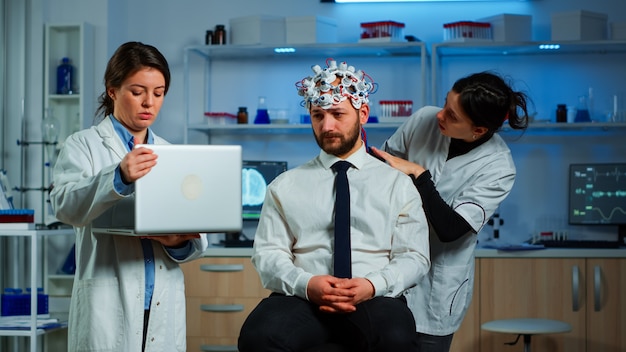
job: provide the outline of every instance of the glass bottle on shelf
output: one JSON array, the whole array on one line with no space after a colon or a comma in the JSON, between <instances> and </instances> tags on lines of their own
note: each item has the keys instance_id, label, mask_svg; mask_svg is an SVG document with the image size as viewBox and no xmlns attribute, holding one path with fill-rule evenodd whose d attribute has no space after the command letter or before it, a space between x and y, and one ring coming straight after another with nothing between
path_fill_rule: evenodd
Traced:
<instances>
[{"instance_id":1,"label":"glass bottle on shelf","mask_svg":"<svg viewBox=\"0 0 626 352\"><path fill-rule=\"evenodd\" d=\"M239 107L237 115L237 123L240 124L247 124L248 122L248 115L247 108L245 107Z\"/></svg>"},{"instance_id":2,"label":"glass bottle on shelf","mask_svg":"<svg viewBox=\"0 0 626 352\"><path fill-rule=\"evenodd\" d=\"M567 109L566 104L557 104L556 117L556 122L559 123L567 122Z\"/></svg>"},{"instance_id":3,"label":"glass bottle on shelf","mask_svg":"<svg viewBox=\"0 0 626 352\"><path fill-rule=\"evenodd\" d=\"M63 57L60 64L57 68L57 83L56 94L73 94L75 93L73 85L74 75L74 69L69 58L67 57Z\"/></svg>"},{"instance_id":4,"label":"glass bottle on shelf","mask_svg":"<svg viewBox=\"0 0 626 352\"><path fill-rule=\"evenodd\" d=\"M267 107L265 98L264 96L260 96L258 100L257 110L256 115L254 122L254 124L268 124L270 123L270 119Z\"/></svg>"}]
</instances>

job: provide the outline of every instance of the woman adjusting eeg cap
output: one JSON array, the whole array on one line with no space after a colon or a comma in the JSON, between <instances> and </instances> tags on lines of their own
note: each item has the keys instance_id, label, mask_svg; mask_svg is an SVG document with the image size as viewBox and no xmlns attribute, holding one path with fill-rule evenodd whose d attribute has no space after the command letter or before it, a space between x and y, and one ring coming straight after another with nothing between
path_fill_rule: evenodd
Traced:
<instances>
[{"instance_id":1,"label":"woman adjusting eeg cap","mask_svg":"<svg viewBox=\"0 0 626 352\"><path fill-rule=\"evenodd\" d=\"M370 93L374 93L374 84L369 76L360 70L357 72L353 66L348 66L346 62L341 62L338 66L336 61L332 59L327 59L327 67L323 69L318 65L311 66L315 75L307 77L296 83L299 95L304 97L304 104L308 110L312 104L327 109L333 105L343 101L349 98L354 108L359 109L361 105L369 102L368 97ZM340 78L337 85L332 84Z\"/></svg>"}]
</instances>

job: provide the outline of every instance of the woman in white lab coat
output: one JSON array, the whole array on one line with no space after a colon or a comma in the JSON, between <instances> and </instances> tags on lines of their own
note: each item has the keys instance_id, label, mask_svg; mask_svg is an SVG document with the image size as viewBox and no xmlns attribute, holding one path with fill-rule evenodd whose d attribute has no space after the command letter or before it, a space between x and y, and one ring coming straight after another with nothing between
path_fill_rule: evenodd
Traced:
<instances>
[{"instance_id":1,"label":"woman in white lab coat","mask_svg":"<svg viewBox=\"0 0 626 352\"><path fill-rule=\"evenodd\" d=\"M67 138L54 168L51 201L57 220L74 226L76 234L76 270L70 308L68 340L69 351L186 351L186 327L184 279L178 263L198 257L207 247L206 235L194 234L159 236L141 238L94 233L92 227L121 226L133 213L134 181L146 174L156 163L156 156L147 148L131 148L138 143L168 143L149 128L157 116L170 84L170 73L166 59L155 47L136 42L128 42L119 47L108 63L104 78L106 90L100 98L101 105L98 112L103 112L104 118L91 128L77 132ZM167 206L167 200L163 199L163 206Z\"/></svg>"},{"instance_id":2,"label":"woman in white lab coat","mask_svg":"<svg viewBox=\"0 0 626 352\"><path fill-rule=\"evenodd\" d=\"M457 81L447 95L443 109L431 106L423 107L411 116L383 145L384 152L375 148L371 148L392 166L409 175L421 195L430 230L431 269L428 276L417 286L407 293L407 299L416 321L420 352L449 352L453 335L460 325L471 301L474 275L474 251L477 240L476 236L512 189L516 172L509 148L497 133L506 120L513 129L525 129L528 123L527 98L525 94L515 91L498 75L488 72L471 74Z\"/></svg>"}]
</instances>

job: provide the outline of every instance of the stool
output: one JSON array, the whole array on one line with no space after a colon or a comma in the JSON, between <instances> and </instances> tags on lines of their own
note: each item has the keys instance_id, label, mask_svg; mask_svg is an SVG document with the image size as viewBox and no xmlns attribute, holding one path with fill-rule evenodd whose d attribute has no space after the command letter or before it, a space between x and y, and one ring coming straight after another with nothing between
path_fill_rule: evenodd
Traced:
<instances>
[{"instance_id":1,"label":"stool","mask_svg":"<svg viewBox=\"0 0 626 352\"><path fill-rule=\"evenodd\" d=\"M505 344L514 345L518 342L520 336L524 336L524 352L530 352L531 335L543 334L564 333L569 332L573 329L569 323L556 320L523 318L521 319L514 319L496 320L485 323L480 327L484 330L495 332L517 334L517 339L513 342L507 343Z\"/></svg>"}]
</instances>

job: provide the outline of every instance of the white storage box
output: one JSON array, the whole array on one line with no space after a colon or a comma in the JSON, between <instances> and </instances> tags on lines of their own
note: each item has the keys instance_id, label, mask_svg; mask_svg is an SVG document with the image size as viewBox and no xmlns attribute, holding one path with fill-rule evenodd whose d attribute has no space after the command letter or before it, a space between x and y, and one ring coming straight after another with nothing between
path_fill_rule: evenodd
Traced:
<instances>
[{"instance_id":1,"label":"white storage box","mask_svg":"<svg viewBox=\"0 0 626 352\"><path fill-rule=\"evenodd\" d=\"M492 38L494 41L507 42L524 42L532 40L532 32L531 28L532 16L528 15L510 14L501 14L499 15L492 16L485 18L479 19L480 22L486 22L491 24Z\"/></svg>"},{"instance_id":2,"label":"white storage box","mask_svg":"<svg viewBox=\"0 0 626 352\"><path fill-rule=\"evenodd\" d=\"M285 18L286 36L286 44L301 44L324 43L337 43L337 25L335 19L318 16L291 16Z\"/></svg>"},{"instance_id":3,"label":"white storage box","mask_svg":"<svg viewBox=\"0 0 626 352\"><path fill-rule=\"evenodd\" d=\"M269 45L281 45L285 43L285 22L284 17L263 15L255 15L230 19L230 43L236 45L254 45L258 44Z\"/></svg>"},{"instance_id":4,"label":"white storage box","mask_svg":"<svg viewBox=\"0 0 626 352\"><path fill-rule=\"evenodd\" d=\"M581 10L576 11L561 13L556 13L552 15L551 24L552 24L551 33L552 40L585 40L589 41L596 40L607 40L607 20L608 16L605 14Z\"/></svg>"},{"instance_id":5,"label":"white storage box","mask_svg":"<svg viewBox=\"0 0 626 352\"><path fill-rule=\"evenodd\" d=\"M611 24L611 34L610 38L613 40L626 40L626 22L620 22L618 23L614 22L612 23Z\"/></svg>"}]
</instances>

